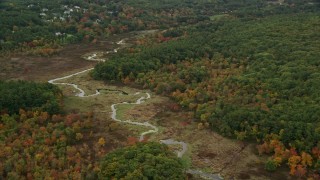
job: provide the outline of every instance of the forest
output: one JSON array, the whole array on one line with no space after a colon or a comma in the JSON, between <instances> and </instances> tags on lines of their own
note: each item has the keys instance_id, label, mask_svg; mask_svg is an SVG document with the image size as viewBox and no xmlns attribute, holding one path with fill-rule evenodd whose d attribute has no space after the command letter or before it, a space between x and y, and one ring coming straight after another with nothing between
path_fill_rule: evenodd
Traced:
<instances>
[{"instance_id":1,"label":"forest","mask_svg":"<svg viewBox=\"0 0 320 180\"><path fill-rule=\"evenodd\" d=\"M183 22L188 23L194 23L204 20L206 12L199 13L204 4L202 3L194 8L186 7L191 2L185 4L178 8L175 8L176 3L181 1L169 2L168 6L162 7L162 3L158 4L154 7L148 7L149 2L141 2L131 1L127 3L124 1L93 1L71 0L65 1L44 1L32 0L28 1L14 0L5 0L0 3L0 8L1 12L0 17L0 50L1 54L9 54L13 52L26 52L37 55L50 55L55 54L62 45L81 42L84 43L95 42L99 39L105 38L111 35L132 31L139 30L153 29L174 27ZM176 10L172 11L173 6Z\"/></svg>"},{"instance_id":2,"label":"forest","mask_svg":"<svg viewBox=\"0 0 320 180\"><path fill-rule=\"evenodd\" d=\"M283 167L287 168L292 177L316 179L320 177L320 60L320 3L313 0L286 0L282 1L252 0L109 0L43 0L5 0L0 2L0 56L9 59L15 55L48 57L59 54L59 50L70 44L89 44L93 46L109 37L125 33L146 30L158 30L155 34L135 40L134 45L111 55L105 62L98 63L90 74L92 78L112 84L148 89L159 95L169 97L172 101L171 108L191 114L196 124L195 130L214 131L225 137L256 144L257 155L268 156L265 166L266 170L273 172ZM65 97L58 86L49 83L14 80L0 80L0 179L44 179L49 177L55 179L169 179L186 179L186 165L165 145L154 142L137 142L129 138L120 148L110 150L105 137L94 134L96 123L93 112L81 113L67 112L63 109ZM106 127L111 131L113 124Z\"/></svg>"},{"instance_id":3,"label":"forest","mask_svg":"<svg viewBox=\"0 0 320 180\"><path fill-rule=\"evenodd\" d=\"M167 1L169 0L151 0L123 1L113 0L109 1L99 0L92 1L72 0L63 1L59 0L51 1L47 0L43 1L33 0L24 1L20 0L5 0L0 2L0 51L2 56L20 52L36 55L47 56L58 53L61 46L72 43L94 43L113 34L118 34L131 31L153 29L163 29L194 24L208 20L216 15L226 14L238 17L244 20L275 14L286 14L292 12L317 11L317 6L297 0L287 0L287 6L270 6L267 1L259 0L245 0L241 1L233 0L203 0L199 1L185 0Z\"/></svg>"},{"instance_id":4,"label":"forest","mask_svg":"<svg viewBox=\"0 0 320 180\"><path fill-rule=\"evenodd\" d=\"M51 177L56 179L60 179L86 177L90 177L95 175L93 170L94 166L90 164L90 150L87 144L83 143L81 147L77 147L72 145L82 140L84 129L90 128L90 116L85 118L78 115L71 114L67 116L55 115L50 115L49 113L40 111L24 111L22 108L17 116L2 115L0 119L1 134L0 137L0 177L6 179L21 179L25 177L31 179L42 179L46 177ZM97 144L97 151L102 147Z\"/></svg>"},{"instance_id":5,"label":"forest","mask_svg":"<svg viewBox=\"0 0 320 180\"><path fill-rule=\"evenodd\" d=\"M297 176L306 175L307 169L314 170L319 168L320 129L319 68L319 34L320 26L319 11L315 12L312 8L301 12L289 8L284 14L255 14L250 18L244 18L238 13L221 16L213 16L210 21L201 22L196 25L168 30L157 36L158 40L152 45L138 47L130 53L123 53L115 56L104 63L98 64L92 74L95 78L112 82L116 80L129 84L137 83L156 92L170 97L176 101L178 106L194 113L194 117L198 119L198 127L203 128L207 127L224 135L240 139L253 139L262 144L257 147L260 153L272 153L273 157L267 164L269 169L274 169L282 164L288 164L291 169L291 174ZM311 161L307 164L302 159L307 157Z\"/></svg>"},{"instance_id":6,"label":"forest","mask_svg":"<svg viewBox=\"0 0 320 180\"><path fill-rule=\"evenodd\" d=\"M50 115L49 113L42 111L27 111L20 109L18 114L12 115L5 114L0 116L0 177L3 179L43 179L47 178L60 179L104 179L119 178L132 179L132 177L148 178L153 177L157 177L157 179L166 179L169 177L175 177L175 179L184 179L184 167L179 159L164 145L155 142L151 143L134 143L127 147L116 150L111 153L107 153L106 144L108 143L104 137L101 137L92 142L92 135L94 118L92 113L80 114L69 114L65 115L57 114ZM161 163L155 167L154 163ZM129 161L131 163L122 163Z\"/></svg>"},{"instance_id":7,"label":"forest","mask_svg":"<svg viewBox=\"0 0 320 180\"><path fill-rule=\"evenodd\" d=\"M19 109L44 111L52 114L56 114L61 113L62 100L63 96L61 90L57 87L51 84L47 83L39 83L24 81L0 81L0 93L4 95L0 97L0 104L1 114L9 114L11 115L19 113Z\"/></svg>"},{"instance_id":8,"label":"forest","mask_svg":"<svg viewBox=\"0 0 320 180\"><path fill-rule=\"evenodd\" d=\"M169 151L167 146L165 145L153 142L148 143L144 144L137 143L136 145L127 147L111 153L106 156L101 164L101 170L99 176L101 179L105 178L128 179L185 179L184 170L182 163L173 153Z\"/></svg>"}]
</instances>

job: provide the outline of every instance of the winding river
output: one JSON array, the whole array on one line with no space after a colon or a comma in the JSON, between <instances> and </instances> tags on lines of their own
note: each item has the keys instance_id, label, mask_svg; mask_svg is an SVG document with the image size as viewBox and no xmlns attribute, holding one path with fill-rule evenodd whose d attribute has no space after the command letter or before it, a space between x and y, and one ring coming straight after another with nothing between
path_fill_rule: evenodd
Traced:
<instances>
[{"instance_id":1,"label":"winding river","mask_svg":"<svg viewBox=\"0 0 320 180\"><path fill-rule=\"evenodd\" d=\"M140 97L133 103L124 102L113 104L111 106L112 114L111 112L111 117L113 120L118 122L145 127L151 129L141 133L138 141L142 141L146 135L159 132L159 128L157 126L153 125L148 122L143 122L143 123L130 120L123 120L117 118L117 106L125 104L139 105L152 97L149 93L142 93L138 92L133 95L137 96L141 96L139 95L144 94L146 95ZM80 92L74 95L82 98L91 97L100 95L100 90L97 89L95 94L86 95L85 91L83 89L79 88L77 84L61 82L56 82L63 80L82 74L87 73L95 68L90 68L85 70L62 77L47 81L52 84L59 85L71 86ZM168 145L181 145L181 151L176 151L177 156L180 158L187 152L188 148L187 143L181 141L177 141L173 139L168 139L164 140L160 140L160 144L161 143ZM199 170L191 169L187 170L187 174L188 173L199 176L205 179L219 180L224 179L218 174L212 174L203 172ZM99 53L96 52L83 57L87 60L92 61L103 62L106 60L100 57ZM120 46L116 48L112 51L107 51L101 54L117 53L119 49L120 49L125 47L127 38L121 40L115 43Z\"/></svg>"}]
</instances>

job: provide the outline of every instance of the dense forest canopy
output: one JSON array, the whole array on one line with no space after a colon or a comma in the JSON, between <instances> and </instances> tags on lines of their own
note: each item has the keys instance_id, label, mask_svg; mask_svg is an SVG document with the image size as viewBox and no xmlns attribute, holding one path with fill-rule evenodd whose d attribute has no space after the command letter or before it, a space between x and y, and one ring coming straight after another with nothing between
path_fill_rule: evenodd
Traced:
<instances>
[{"instance_id":1,"label":"dense forest canopy","mask_svg":"<svg viewBox=\"0 0 320 180\"><path fill-rule=\"evenodd\" d=\"M167 146L159 143L152 142L150 143L139 143L133 146L128 147L114 151L115 152L110 153L105 157L101 161L99 177L102 179L106 178L115 179L177 179L185 179L184 170L183 166L181 162L176 156L176 155L169 150Z\"/></svg>"},{"instance_id":2,"label":"dense forest canopy","mask_svg":"<svg viewBox=\"0 0 320 180\"><path fill-rule=\"evenodd\" d=\"M12 114L18 114L20 109L31 110L38 110L45 111L51 114L56 114L61 112L62 94L61 90L58 87L48 83L38 83L23 81L0 81L0 94L2 94L0 97L0 106L1 114L5 113Z\"/></svg>"},{"instance_id":3,"label":"dense forest canopy","mask_svg":"<svg viewBox=\"0 0 320 180\"><path fill-rule=\"evenodd\" d=\"M93 179L97 178L97 173L98 163L91 159L99 158L99 153L104 152L103 144L96 143L90 147L84 140L88 135L87 131L92 129L93 118L91 115L71 114L65 116L59 115L50 115L46 112L38 111L25 111L20 109L18 116L14 116L4 115L0 116L0 179L43 179L47 178L60 179Z\"/></svg>"}]
</instances>

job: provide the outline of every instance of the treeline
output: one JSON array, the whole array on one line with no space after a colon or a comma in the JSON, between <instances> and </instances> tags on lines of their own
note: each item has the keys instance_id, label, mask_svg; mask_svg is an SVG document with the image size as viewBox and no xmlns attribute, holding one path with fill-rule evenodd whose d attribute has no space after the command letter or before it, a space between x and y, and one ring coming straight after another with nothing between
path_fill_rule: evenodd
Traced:
<instances>
[{"instance_id":1,"label":"treeline","mask_svg":"<svg viewBox=\"0 0 320 180\"><path fill-rule=\"evenodd\" d=\"M62 93L60 89L56 86L48 83L39 83L23 81L0 81L0 94L2 94L0 97L0 106L1 114L15 114L19 113L19 109L34 110L46 111L50 114L56 114L61 112L62 100Z\"/></svg>"},{"instance_id":2,"label":"treeline","mask_svg":"<svg viewBox=\"0 0 320 180\"><path fill-rule=\"evenodd\" d=\"M128 76L133 79L141 73L147 72L151 70L157 69L164 64L175 63L186 58L195 58L204 56L206 49L201 48L201 43L205 40L204 37L200 37L196 38L185 38L178 41L173 40L168 43L163 43L153 47L147 48L142 48L135 51L140 51L140 53L136 53L124 55L116 55L112 57L108 63L101 63L96 66L92 76L97 79L108 80L121 80ZM200 51L193 51L197 49Z\"/></svg>"},{"instance_id":3,"label":"treeline","mask_svg":"<svg viewBox=\"0 0 320 180\"><path fill-rule=\"evenodd\" d=\"M158 7L154 9L145 9L146 1L143 4L129 3L122 1L88 1L75 0L71 1L28 1L16 0L10 1L6 0L0 2L0 8L1 12L0 17L0 52L25 51L31 51L36 48L55 49L60 45L78 42L95 42L99 39L107 37L110 35L139 30L166 28L178 25L177 19L183 17L187 23L194 23L204 20L203 15L197 16L196 9L183 7L177 8L173 13L174 3L172 2L168 3L168 7L161 9Z\"/></svg>"},{"instance_id":4,"label":"treeline","mask_svg":"<svg viewBox=\"0 0 320 180\"><path fill-rule=\"evenodd\" d=\"M209 127L226 136L235 137L239 139L256 139L260 142L265 140L268 145L273 139L280 142L276 145L269 145L265 152L276 152L273 148L280 148L282 152L286 152L285 147L292 150L291 156L298 156L292 166L292 175L306 175L307 169L311 170L309 174L319 167L319 154L314 152L318 152L320 139L319 124L320 110L319 77L319 44L320 38L318 34L320 18L318 13L306 13L275 15L249 20L245 20L228 16L224 18L213 18L211 23L202 23L184 30L184 35L149 47L139 47L132 53L115 56L108 61L97 65L92 77L105 80L121 80L126 83L134 81L161 94L169 95L181 106L194 112L194 116L199 119L199 128ZM276 161L270 162L276 167L288 161L294 161L290 156L282 156L275 154ZM311 163L302 163L301 152L305 158L312 159Z\"/></svg>"},{"instance_id":5,"label":"treeline","mask_svg":"<svg viewBox=\"0 0 320 180\"><path fill-rule=\"evenodd\" d=\"M181 0L171 1L164 0L158 1L154 0L122 1L115 0L109 1L84 1L80 0L56 1L41 1L33 0L29 1L17 0L5 0L0 2L0 51L4 56L13 52L31 52L31 54L48 55L56 53L55 49L58 49L61 45L79 42L95 42L111 35L116 34L133 31L151 29L166 29L172 27L194 24L216 18L214 16L223 14L248 20L275 14L281 14L305 12L317 12L317 3L310 0L306 1L298 1L294 0L286 1L283 5L271 4L267 1L255 0L236 1L238 0L220 1L205 0L199 1Z\"/></svg>"}]
</instances>

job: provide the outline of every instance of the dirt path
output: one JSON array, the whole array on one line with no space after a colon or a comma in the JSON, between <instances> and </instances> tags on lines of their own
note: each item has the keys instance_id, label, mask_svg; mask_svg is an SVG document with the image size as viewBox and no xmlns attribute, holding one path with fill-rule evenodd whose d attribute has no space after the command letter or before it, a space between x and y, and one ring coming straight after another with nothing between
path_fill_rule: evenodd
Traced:
<instances>
[{"instance_id":1,"label":"dirt path","mask_svg":"<svg viewBox=\"0 0 320 180\"><path fill-rule=\"evenodd\" d=\"M147 97L143 96L138 99L137 100L135 103L131 103L125 102L114 104L111 105L112 113L111 118L116 121L121 123L125 123L140 126L142 126L147 127L152 129L141 133L139 139L140 142L144 140L144 136L148 134L155 133L157 133L159 129L155 126L149 123L150 122L145 122L143 123L137 122L130 120L121 120L117 118L117 110L116 106L124 104L127 104L138 105L142 103L146 100L151 98L150 94L148 93L146 93ZM141 93L139 93L134 94L137 95Z\"/></svg>"},{"instance_id":2,"label":"dirt path","mask_svg":"<svg viewBox=\"0 0 320 180\"><path fill-rule=\"evenodd\" d=\"M177 112L171 113L165 110L159 114L159 110L156 118L148 112L148 107L150 102L156 102L157 96L151 97L151 93L139 92L130 88L113 86L106 88L103 83L94 81L89 77L88 73L93 69L92 66L99 61L105 61L104 54L117 53L120 48L126 46L126 42L131 40L127 37L123 39L118 38L112 43L114 49L110 48L104 51L93 50L80 56L88 61L81 60L93 64L85 68L71 70L67 76L65 71L60 77L50 80L50 83L64 86L72 108L85 108L81 110L95 109L97 113L104 114L100 116L103 121L114 121L123 124L129 124L137 127L127 126L126 129L139 137L140 142L144 139L147 134L158 133L157 136L151 136L152 140L169 145L172 150L183 160L190 160L190 163L194 169L188 169L186 172L197 178L218 180L223 179L220 174L227 179L259 179L263 180L268 179L288 179L285 173L272 174L265 171L261 158L254 154L254 144L244 148L241 142L225 138L211 131L197 130L194 124L187 125L187 121L193 121L183 112ZM104 96L105 91L109 93L113 93L114 97ZM155 120L158 127L147 120ZM160 110L164 105L156 104ZM110 114L110 117L106 117L104 112ZM130 114L124 116L124 112ZM130 113L128 107L132 108ZM121 142L125 142L124 138Z\"/></svg>"},{"instance_id":3,"label":"dirt path","mask_svg":"<svg viewBox=\"0 0 320 180\"><path fill-rule=\"evenodd\" d=\"M160 129L158 127L147 122L142 123L140 122L129 120L122 120L117 118L117 109L116 107L124 104L139 105L147 100L151 98L151 94L145 92L146 96L142 96L133 103L125 102L113 104L111 106L112 113L111 118L115 121L122 123L130 124L150 128L150 130L140 133L139 141L143 140L145 135L153 133L157 133ZM92 67L88 69L74 73L73 74L50 80L48 82L52 84L70 86L80 92L75 95L81 98L96 96L100 95L98 88L95 94L86 95L85 91L76 84L72 83L60 82L56 82L58 81L65 80L74 76L82 74L87 73L93 69ZM170 139L159 140L162 143L168 145L179 145L182 147L180 151L176 151L178 157L182 157L186 153L188 149L187 143L180 141L175 140L170 138ZM215 174L205 173L199 170L193 169L189 169L187 172L191 174L198 175L207 179L220 180L222 179L219 174ZM97 53L92 53L85 58L90 61L106 61L98 56ZM126 43L125 44L125 39L123 39L115 43L121 46L116 48L112 52L116 52L121 48L125 47ZM139 95L142 93L138 92L133 95ZM110 51L105 52L109 53Z\"/></svg>"},{"instance_id":4,"label":"dirt path","mask_svg":"<svg viewBox=\"0 0 320 180\"><path fill-rule=\"evenodd\" d=\"M139 139L139 141L143 141L145 135L158 132L158 127L153 125L148 122L141 123L130 120L123 120L117 119L117 110L116 106L118 106L122 104L127 104L138 105L142 103L146 100L151 98L151 95L145 92L146 96L141 96L135 103L131 103L125 102L114 104L111 105L112 113L111 118L112 116L112 119L118 122L124 123L151 128L152 129L141 133ZM53 79L48 81L49 83L57 85L61 85L70 86L80 92L75 95L82 98L86 97L90 97L100 95L100 93L98 89L97 89L95 94L86 95L85 91L83 89L79 88L77 84L62 82L56 82L59 81L64 80L90 71L94 68L91 68L65 76L58 78ZM187 143L183 142L176 141L172 139L167 139L169 140L161 140L161 143L169 145L173 145L177 144L182 146L182 150L177 152L178 156L178 157L182 157L184 153L188 150L187 147ZM92 53L86 57L87 60L92 61L102 62L106 60L101 58L96 58L98 57L97 53ZM126 46L126 41L125 43L126 38L121 40L115 43L121 46L116 48L113 51L114 52L116 52L120 49ZM140 95L140 92L138 92L133 95ZM112 51L106 51L108 52L106 53L112 52Z\"/></svg>"},{"instance_id":5,"label":"dirt path","mask_svg":"<svg viewBox=\"0 0 320 180\"><path fill-rule=\"evenodd\" d=\"M147 96L142 96L133 103L125 102L113 104L112 103L111 108L112 112L111 117L114 121L116 121L120 123L123 123L150 128L150 130L141 133L139 139L139 141L143 141L145 135L153 133L157 133L159 130L158 126L153 125L148 122L143 122L143 123L135 121L129 120L122 120L117 118L117 109L116 107L121 105L128 104L135 105L139 105L152 97L149 93L145 93L146 95ZM69 83L60 83L55 81L58 81L63 80L85 73L93 69L91 68L86 70L71 74L71 75L66 76L47 81L50 83L58 85L62 85L71 86L80 92L80 93L76 94L75 96L82 98L96 96L100 95L99 89L98 91L97 89L95 94L86 95L85 91L83 89L79 88L77 84ZM168 145L181 145L181 148L182 147L180 151L176 151L178 157L180 158L187 152L188 148L187 143L186 143L182 141L177 141L173 139L167 139L163 140L160 140L161 143ZM203 178L216 180L220 180L222 179L220 175L218 174L212 174L203 172L199 170L193 169L189 169L187 172L191 174L198 175ZM138 92L133 95L139 95L142 93Z\"/></svg>"}]
</instances>

